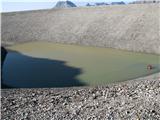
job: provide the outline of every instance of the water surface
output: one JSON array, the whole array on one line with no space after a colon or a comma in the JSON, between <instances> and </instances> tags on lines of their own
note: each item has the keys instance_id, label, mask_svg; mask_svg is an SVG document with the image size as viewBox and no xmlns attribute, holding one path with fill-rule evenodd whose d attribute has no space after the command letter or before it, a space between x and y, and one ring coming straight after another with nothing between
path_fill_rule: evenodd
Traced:
<instances>
[{"instance_id":1,"label":"water surface","mask_svg":"<svg viewBox=\"0 0 160 120\"><path fill-rule=\"evenodd\" d=\"M102 85L110 83L123 81L145 76L150 74L155 73L160 71L160 67L159 60L160 56L156 55L130 52L112 49L105 48L87 47L82 46L70 45L57 44L45 42L34 42L28 43L13 46L8 48L10 51L7 56L4 66L3 71L3 75L4 83L9 86L16 87L67 87L74 86L97 85ZM146 70L148 63L154 66L154 70Z\"/></svg>"}]
</instances>

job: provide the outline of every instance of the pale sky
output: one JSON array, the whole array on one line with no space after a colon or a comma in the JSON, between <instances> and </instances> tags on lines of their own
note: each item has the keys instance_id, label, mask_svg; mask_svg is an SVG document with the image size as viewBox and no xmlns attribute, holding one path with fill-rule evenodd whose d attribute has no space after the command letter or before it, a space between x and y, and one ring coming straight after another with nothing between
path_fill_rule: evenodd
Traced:
<instances>
[{"instance_id":1,"label":"pale sky","mask_svg":"<svg viewBox=\"0 0 160 120\"><path fill-rule=\"evenodd\" d=\"M64 0L0 0L3 2L53 2L62 1L66 1ZM134 1L132 0L71 0L69 1L76 2L108 2L121 1L127 2Z\"/></svg>"}]
</instances>

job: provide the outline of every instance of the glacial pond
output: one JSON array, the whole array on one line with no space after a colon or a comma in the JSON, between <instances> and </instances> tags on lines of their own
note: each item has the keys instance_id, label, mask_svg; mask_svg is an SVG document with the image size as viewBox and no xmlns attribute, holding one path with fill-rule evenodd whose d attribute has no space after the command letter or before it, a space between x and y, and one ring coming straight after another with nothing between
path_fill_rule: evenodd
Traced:
<instances>
[{"instance_id":1,"label":"glacial pond","mask_svg":"<svg viewBox=\"0 0 160 120\"><path fill-rule=\"evenodd\" d=\"M9 52L4 63L2 74L3 81L5 85L12 87L29 88L52 87L62 87L81 86L85 86L104 85L109 83L113 83L132 79L152 74L160 71L160 56L158 55L138 53L124 51L106 48L89 47L83 46L72 45L58 44L46 42L30 42L32 43L27 43L19 45L12 46L7 48ZM147 71L147 65L153 65L153 69Z\"/></svg>"}]
</instances>

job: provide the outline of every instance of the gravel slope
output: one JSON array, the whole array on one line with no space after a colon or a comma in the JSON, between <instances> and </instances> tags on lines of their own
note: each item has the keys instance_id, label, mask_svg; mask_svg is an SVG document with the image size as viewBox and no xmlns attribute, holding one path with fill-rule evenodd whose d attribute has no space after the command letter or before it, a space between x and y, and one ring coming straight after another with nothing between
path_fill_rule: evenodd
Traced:
<instances>
[{"instance_id":1,"label":"gravel slope","mask_svg":"<svg viewBox=\"0 0 160 120\"><path fill-rule=\"evenodd\" d=\"M10 89L2 90L2 119L5 120L65 120L159 120L160 118L160 72L159 74L155 74L147 77L125 82L120 84L115 84L103 86L93 87L76 88L42 89Z\"/></svg>"},{"instance_id":2,"label":"gravel slope","mask_svg":"<svg viewBox=\"0 0 160 120\"><path fill-rule=\"evenodd\" d=\"M151 53L155 53L160 54L160 50L159 45L160 45L159 34L159 4L137 4L133 5L120 5L96 7L90 7L74 8L62 9L42 10L36 11L20 12L6 13L2 14L2 44L10 44L33 41L49 41L61 43L75 44L95 46L102 47L108 47L127 50L144 52Z\"/></svg>"}]
</instances>

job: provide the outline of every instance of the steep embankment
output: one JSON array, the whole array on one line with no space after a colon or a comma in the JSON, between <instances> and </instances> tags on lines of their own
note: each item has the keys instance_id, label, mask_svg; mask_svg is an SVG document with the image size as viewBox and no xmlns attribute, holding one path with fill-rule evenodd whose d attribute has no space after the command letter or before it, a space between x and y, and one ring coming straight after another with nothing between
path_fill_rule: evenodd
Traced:
<instances>
[{"instance_id":1,"label":"steep embankment","mask_svg":"<svg viewBox=\"0 0 160 120\"><path fill-rule=\"evenodd\" d=\"M108 47L127 50L154 53L160 54L159 45L160 45L159 34L159 4L150 4L138 5L128 5L122 6L114 5L116 6L96 7L73 8L65 9L60 9L44 10L23 12L5 13L2 14L2 43L4 44L11 43L15 43L31 41L50 41L62 43L76 44L96 46L103 47Z\"/></svg>"}]
</instances>

